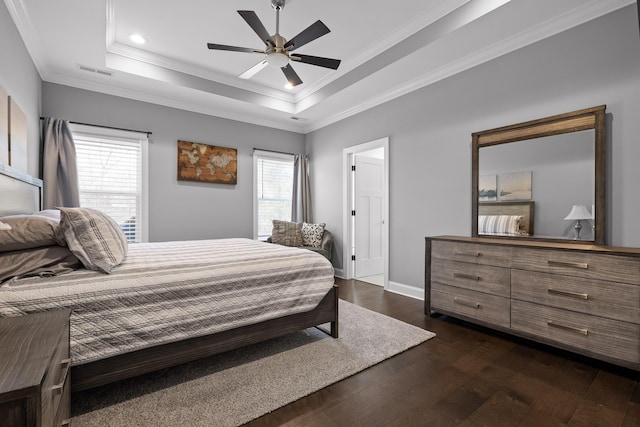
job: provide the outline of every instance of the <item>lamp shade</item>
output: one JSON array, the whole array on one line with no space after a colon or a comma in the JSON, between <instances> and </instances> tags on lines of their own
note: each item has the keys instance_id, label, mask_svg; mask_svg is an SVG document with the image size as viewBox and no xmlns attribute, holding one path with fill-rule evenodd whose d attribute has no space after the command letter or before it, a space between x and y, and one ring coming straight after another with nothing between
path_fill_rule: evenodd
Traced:
<instances>
[{"instance_id":1,"label":"lamp shade","mask_svg":"<svg viewBox=\"0 0 640 427\"><path fill-rule=\"evenodd\" d=\"M564 219L567 220L581 220L592 219L592 215L584 205L573 205L573 206L570 212Z\"/></svg>"}]
</instances>

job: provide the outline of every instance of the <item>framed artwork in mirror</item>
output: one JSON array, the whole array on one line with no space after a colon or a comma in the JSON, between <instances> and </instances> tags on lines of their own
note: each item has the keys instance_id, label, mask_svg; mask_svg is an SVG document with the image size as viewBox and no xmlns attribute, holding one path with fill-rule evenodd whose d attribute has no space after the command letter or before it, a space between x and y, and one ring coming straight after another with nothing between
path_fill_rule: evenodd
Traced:
<instances>
[{"instance_id":1,"label":"framed artwork in mirror","mask_svg":"<svg viewBox=\"0 0 640 427\"><path fill-rule=\"evenodd\" d=\"M499 201L531 200L532 194L531 183L532 171L528 171L526 172L517 172L500 174L499 179Z\"/></svg>"},{"instance_id":2,"label":"framed artwork in mirror","mask_svg":"<svg viewBox=\"0 0 640 427\"><path fill-rule=\"evenodd\" d=\"M478 197L479 201L497 201L497 175L493 174L488 175L481 175L479 178L479 182Z\"/></svg>"}]
</instances>

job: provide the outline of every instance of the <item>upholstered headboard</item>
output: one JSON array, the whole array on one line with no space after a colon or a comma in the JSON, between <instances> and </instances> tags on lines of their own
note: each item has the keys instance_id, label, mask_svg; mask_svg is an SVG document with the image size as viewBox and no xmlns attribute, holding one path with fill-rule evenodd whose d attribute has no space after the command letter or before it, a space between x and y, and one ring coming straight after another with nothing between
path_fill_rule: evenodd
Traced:
<instances>
[{"instance_id":1,"label":"upholstered headboard","mask_svg":"<svg viewBox=\"0 0 640 427\"><path fill-rule=\"evenodd\" d=\"M42 180L33 177L1 163L0 164L0 216L22 213L32 213L41 210L42 204L42 188L43 184Z\"/></svg>"},{"instance_id":2,"label":"upholstered headboard","mask_svg":"<svg viewBox=\"0 0 640 427\"><path fill-rule=\"evenodd\" d=\"M505 202L479 202L478 207L478 215L517 215L522 217L520 224L520 229L530 235L534 235L534 223L535 201L507 201Z\"/></svg>"}]
</instances>

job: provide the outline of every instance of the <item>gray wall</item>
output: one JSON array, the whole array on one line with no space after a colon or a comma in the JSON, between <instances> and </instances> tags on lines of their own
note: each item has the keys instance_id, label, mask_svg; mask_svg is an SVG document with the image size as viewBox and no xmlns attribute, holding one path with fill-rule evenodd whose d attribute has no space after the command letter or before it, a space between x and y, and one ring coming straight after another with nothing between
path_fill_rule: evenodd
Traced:
<instances>
[{"instance_id":1,"label":"gray wall","mask_svg":"<svg viewBox=\"0 0 640 427\"><path fill-rule=\"evenodd\" d=\"M342 260L342 148L388 136L390 140L390 281L421 288L424 280L424 236L445 234L470 236L471 194L471 133L607 103L609 156L607 227L609 245L640 246L640 230L635 213L640 209L640 193L637 188L640 177L640 142L640 43L635 6L630 6L472 69L307 135L307 150L313 162L314 220L325 222L336 237L337 257Z\"/></svg>"},{"instance_id":2,"label":"gray wall","mask_svg":"<svg viewBox=\"0 0 640 427\"><path fill-rule=\"evenodd\" d=\"M80 122L154 132L150 138L149 153L149 241L158 241L237 237L253 237L253 176L252 149L257 148L297 153L304 152L304 135L288 132L122 98L45 82L42 91L42 111L44 115ZM234 148L238 149L238 185L207 184L177 181L177 143L178 139Z\"/></svg>"},{"instance_id":3,"label":"gray wall","mask_svg":"<svg viewBox=\"0 0 640 427\"><path fill-rule=\"evenodd\" d=\"M0 84L15 101L26 115L28 123L28 171L23 171L35 176L39 176L39 123L41 92L41 80L37 70L4 3L0 1L0 51L2 55L0 62Z\"/></svg>"}]
</instances>

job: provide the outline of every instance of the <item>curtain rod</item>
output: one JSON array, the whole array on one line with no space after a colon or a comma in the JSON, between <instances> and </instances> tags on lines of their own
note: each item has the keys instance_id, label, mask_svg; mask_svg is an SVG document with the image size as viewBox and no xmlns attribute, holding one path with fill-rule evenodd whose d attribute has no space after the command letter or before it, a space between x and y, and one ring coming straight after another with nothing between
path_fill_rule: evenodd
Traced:
<instances>
[{"instance_id":1,"label":"curtain rod","mask_svg":"<svg viewBox=\"0 0 640 427\"><path fill-rule=\"evenodd\" d=\"M293 153L285 152L281 151L271 150L259 148L254 147L253 150L254 151L261 151L273 153L279 154L292 155L296 155Z\"/></svg>"},{"instance_id":2,"label":"curtain rod","mask_svg":"<svg viewBox=\"0 0 640 427\"><path fill-rule=\"evenodd\" d=\"M152 132L150 131L143 131L131 129L128 129L117 127L98 125L94 124L84 123L73 121L68 121L69 123L74 124L88 126L95 127L99 127L109 129L126 131L145 134L148 136L152 134ZM46 118L44 117L40 117L40 120L44 120Z\"/></svg>"}]
</instances>

